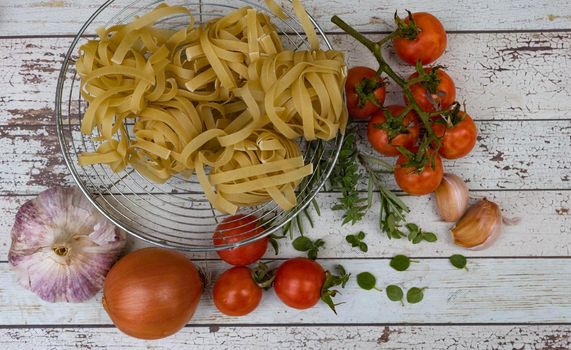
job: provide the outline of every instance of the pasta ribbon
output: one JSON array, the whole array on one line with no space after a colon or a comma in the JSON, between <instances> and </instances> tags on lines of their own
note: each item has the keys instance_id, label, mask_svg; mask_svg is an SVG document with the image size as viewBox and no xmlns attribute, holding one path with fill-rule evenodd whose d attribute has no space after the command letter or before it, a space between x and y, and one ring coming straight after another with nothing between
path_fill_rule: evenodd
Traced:
<instances>
[{"instance_id":1,"label":"pasta ribbon","mask_svg":"<svg viewBox=\"0 0 571 350\"><path fill-rule=\"evenodd\" d=\"M299 0L293 0L293 8L306 34L311 47L310 51L284 50L276 28L265 13L248 7L241 8L197 26L186 7L162 5L131 22L97 29L98 38L81 45L76 67L81 80L80 91L88 106L81 123L81 132L100 144L95 151L81 153L78 161L81 166L103 164L118 172L131 165L139 174L156 183L164 183L176 175L190 176L194 174L212 206L222 212L233 214L241 207L258 205L273 199L284 211L296 206L295 190L304 178L313 172L312 164L305 164L298 142L301 137L307 141L332 139L345 130L347 115L342 93L346 72L344 57L341 52L320 50L318 39L310 19ZM188 15L188 26L176 31L157 27L157 23L172 15ZM266 0L267 6L282 19L286 18L285 12L272 0Z\"/></svg>"}]
</instances>

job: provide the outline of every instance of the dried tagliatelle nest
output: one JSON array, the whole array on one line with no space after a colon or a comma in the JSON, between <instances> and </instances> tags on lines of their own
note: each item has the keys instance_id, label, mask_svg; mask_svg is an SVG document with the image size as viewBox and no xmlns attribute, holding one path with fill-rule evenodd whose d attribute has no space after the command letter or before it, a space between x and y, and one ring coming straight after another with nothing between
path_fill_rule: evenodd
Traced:
<instances>
[{"instance_id":1,"label":"dried tagliatelle nest","mask_svg":"<svg viewBox=\"0 0 571 350\"><path fill-rule=\"evenodd\" d=\"M301 3L296 0L293 7L307 35L312 50L294 52L283 48L276 29L265 14L247 6L198 26L186 7L162 5L129 23L98 29L98 38L81 46L77 67L81 80L81 95L89 104L81 123L81 132L101 143L96 151L82 153L79 158L80 165L106 164L116 173L130 166L155 183L167 182L173 175L196 176L207 198L216 209L233 215L239 207L256 205L272 199L285 211L296 205L295 189L304 177L313 173L312 164L305 164L296 139L315 140L331 140L344 131L347 121L342 92L346 71L343 53L320 50L316 34ZM188 14L188 26L177 31L158 28L154 24L167 16ZM270 0L270 8L279 16L284 12Z\"/></svg>"}]
</instances>

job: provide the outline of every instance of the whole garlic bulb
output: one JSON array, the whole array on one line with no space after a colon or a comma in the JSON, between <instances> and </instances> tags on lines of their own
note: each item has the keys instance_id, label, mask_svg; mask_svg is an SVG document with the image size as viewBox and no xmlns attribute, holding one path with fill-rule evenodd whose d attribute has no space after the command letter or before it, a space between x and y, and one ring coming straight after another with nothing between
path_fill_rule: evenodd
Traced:
<instances>
[{"instance_id":1,"label":"whole garlic bulb","mask_svg":"<svg viewBox=\"0 0 571 350\"><path fill-rule=\"evenodd\" d=\"M82 302L92 297L101 289L107 273L118 257L126 243L125 234L100 214L84 196L79 189L75 188L52 188L41 193L38 197L27 202L18 210L11 234L12 242L8 257L9 263L17 273L19 284L32 291L44 300L51 302Z\"/></svg>"}]
</instances>

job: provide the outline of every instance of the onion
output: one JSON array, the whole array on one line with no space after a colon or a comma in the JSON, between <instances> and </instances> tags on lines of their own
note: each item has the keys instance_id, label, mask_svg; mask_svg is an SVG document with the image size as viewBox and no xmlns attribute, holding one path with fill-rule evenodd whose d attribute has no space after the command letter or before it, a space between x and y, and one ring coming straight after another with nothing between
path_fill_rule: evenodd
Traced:
<instances>
[{"instance_id":1,"label":"onion","mask_svg":"<svg viewBox=\"0 0 571 350\"><path fill-rule=\"evenodd\" d=\"M134 252L123 258L113 266L104 283L103 292L103 306L118 329L131 336L143 339L156 339L165 337L173 334L182 328L192 317L198 304L203 288L203 283L197 270L191 261L181 253L161 248L146 248Z\"/></svg>"}]
</instances>

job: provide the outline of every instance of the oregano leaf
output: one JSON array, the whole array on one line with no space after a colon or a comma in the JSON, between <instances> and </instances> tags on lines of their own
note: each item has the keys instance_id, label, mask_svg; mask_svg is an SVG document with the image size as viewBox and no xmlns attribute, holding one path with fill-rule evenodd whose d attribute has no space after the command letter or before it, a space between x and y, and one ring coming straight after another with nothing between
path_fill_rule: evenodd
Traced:
<instances>
[{"instance_id":1,"label":"oregano leaf","mask_svg":"<svg viewBox=\"0 0 571 350\"><path fill-rule=\"evenodd\" d=\"M422 288L412 287L414 288L410 288L407 292L406 298L408 303L413 304L417 303L423 300L424 295L423 290L427 288Z\"/></svg>"},{"instance_id":2,"label":"oregano leaf","mask_svg":"<svg viewBox=\"0 0 571 350\"><path fill-rule=\"evenodd\" d=\"M452 255L449 259L450 263L455 267L459 269L463 269L465 268L467 264L467 260L465 256L458 254L454 254L456 255Z\"/></svg>"},{"instance_id":3,"label":"oregano leaf","mask_svg":"<svg viewBox=\"0 0 571 350\"><path fill-rule=\"evenodd\" d=\"M376 279L374 275L368 272L362 272L357 275L357 283L362 289L367 290L371 290L375 288L376 284Z\"/></svg>"},{"instance_id":4,"label":"oregano leaf","mask_svg":"<svg viewBox=\"0 0 571 350\"><path fill-rule=\"evenodd\" d=\"M398 271L404 271L408 269L410 265L411 262L409 258L403 255L397 255L392 258L390 262L390 266L394 269Z\"/></svg>"},{"instance_id":5,"label":"oregano leaf","mask_svg":"<svg viewBox=\"0 0 571 350\"><path fill-rule=\"evenodd\" d=\"M386 287L386 294L388 298L392 301L400 301L402 304L403 294L403 289L398 286L394 285L390 285Z\"/></svg>"}]
</instances>

